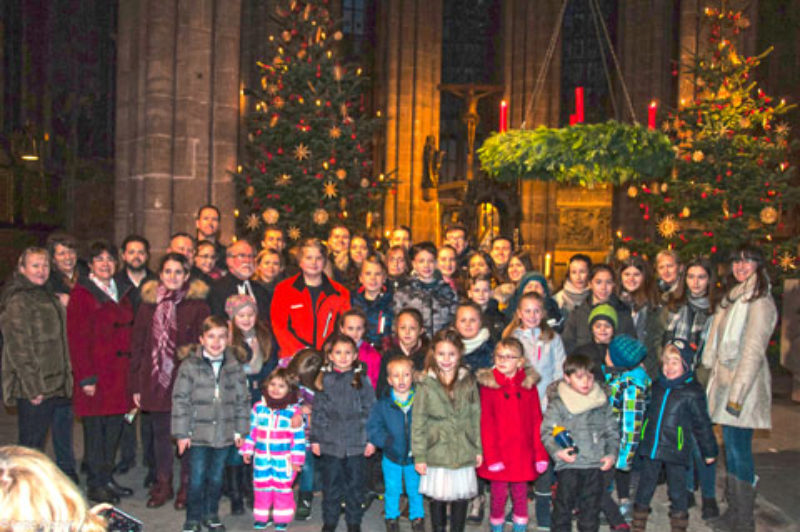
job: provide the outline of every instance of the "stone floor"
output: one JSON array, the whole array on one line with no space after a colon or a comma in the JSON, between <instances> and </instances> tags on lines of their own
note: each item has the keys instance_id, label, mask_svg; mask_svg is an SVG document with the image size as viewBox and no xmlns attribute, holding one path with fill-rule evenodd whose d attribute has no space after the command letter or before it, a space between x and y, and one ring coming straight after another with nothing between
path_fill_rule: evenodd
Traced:
<instances>
[{"instance_id":1,"label":"stone floor","mask_svg":"<svg viewBox=\"0 0 800 532\"><path fill-rule=\"evenodd\" d=\"M757 517L757 531L762 532L800 532L800 507L798 495L800 490L800 406L788 400L788 388L780 379L776 379L773 413L774 431L760 433L755 437L756 468L760 478ZM146 508L146 491L142 486L145 470L140 465L128 473L117 477L119 483L135 489L135 495L120 502L120 508L143 521L147 531L180 531L185 515L168 505L158 509ZM668 516L668 503L664 486L660 486L656 494L649 529L657 531L669 530ZM14 413L0 408L0 444L14 443L16 439L16 418ZM250 515L238 516L229 515L227 501L223 500L221 507L221 518L229 531L252 530L252 519ZM382 502L376 501L365 516L362 528L365 532L378 532L384 530L382 515ZM288 530L299 532L317 531L321 528L320 513L320 497L315 497L311 521L293 523ZM690 530L699 532L711 530L699 517L699 509L691 512ZM82 456L82 439L80 425L76 421L76 457ZM489 525L485 523L480 527L468 527L468 530L487 530ZM411 530L408 522L401 523L401 530ZM340 523L338 530L345 530L345 523ZM528 529L536 530L533 521ZM535 515L531 505L530 514Z\"/></svg>"}]
</instances>

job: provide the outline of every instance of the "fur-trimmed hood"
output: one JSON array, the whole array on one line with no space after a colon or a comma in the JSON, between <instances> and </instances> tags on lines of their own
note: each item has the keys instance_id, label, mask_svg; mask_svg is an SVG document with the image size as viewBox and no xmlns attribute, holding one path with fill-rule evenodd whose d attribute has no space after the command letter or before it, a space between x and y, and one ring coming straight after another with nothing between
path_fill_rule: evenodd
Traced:
<instances>
[{"instance_id":1,"label":"fur-trimmed hood","mask_svg":"<svg viewBox=\"0 0 800 532\"><path fill-rule=\"evenodd\" d=\"M484 368L476 371L476 377L479 385L489 388L495 389L499 389L502 385L498 383L493 368ZM522 388L529 389L534 388L540 379L540 376L533 367L529 367L524 368L525 376L520 385Z\"/></svg>"},{"instance_id":2,"label":"fur-trimmed hood","mask_svg":"<svg viewBox=\"0 0 800 532\"><path fill-rule=\"evenodd\" d=\"M189 282L189 288L185 299L201 300L205 300L210 290L209 286L203 281L199 279L191 279ZM159 280L151 280L144 283L141 287L141 297L143 303L157 304L157 292Z\"/></svg>"},{"instance_id":3,"label":"fur-trimmed hood","mask_svg":"<svg viewBox=\"0 0 800 532\"><path fill-rule=\"evenodd\" d=\"M469 381L469 384L474 384L475 378L471 371L466 366L459 366L455 383L457 386L461 385L465 381ZM414 377L416 382L424 382L428 377L438 381L438 377L434 369L432 368L425 371L417 372Z\"/></svg>"},{"instance_id":4,"label":"fur-trimmed hood","mask_svg":"<svg viewBox=\"0 0 800 532\"><path fill-rule=\"evenodd\" d=\"M176 351L176 358L179 360L183 360L193 356L202 357L202 345L195 343L182 346ZM242 347L230 345L226 347L225 353L226 357L231 355L240 363L246 362L248 358L248 352Z\"/></svg>"}]
</instances>

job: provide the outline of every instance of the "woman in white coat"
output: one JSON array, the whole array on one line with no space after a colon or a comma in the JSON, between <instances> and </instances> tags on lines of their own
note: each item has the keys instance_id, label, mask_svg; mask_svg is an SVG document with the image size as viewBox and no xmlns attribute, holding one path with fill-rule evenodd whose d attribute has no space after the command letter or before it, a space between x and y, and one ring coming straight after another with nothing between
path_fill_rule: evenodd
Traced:
<instances>
[{"instance_id":1,"label":"woman in white coat","mask_svg":"<svg viewBox=\"0 0 800 532\"><path fill-rule=\"evenodd\" d=\"M708 403L712 421L722 426L724 445L726 454L728 510L720 519L719 529L749 531L755 529L753 513L754 507L756 478L752 450L753 429L771 429L771 377L766 354L767 347L777 321L777 308L770 294L770 284L761 250L746 246L736 250L731 258L731 271L726 284L727 292L715 311L702 358L703 365L711 370L708 387Z\"/></svg>"}]
</instances>

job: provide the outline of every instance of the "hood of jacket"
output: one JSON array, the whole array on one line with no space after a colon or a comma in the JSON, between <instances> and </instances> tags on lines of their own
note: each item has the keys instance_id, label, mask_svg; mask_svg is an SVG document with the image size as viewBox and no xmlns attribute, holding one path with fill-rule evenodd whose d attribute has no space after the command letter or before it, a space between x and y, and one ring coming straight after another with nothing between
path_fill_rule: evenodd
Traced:
<instances>
[{"instance_id":1,"label":"hood of jacket","mask_svg":"<svg viewBox=\"0 0 800 532\"><path fill-rule=\"evenodd\" d=\"M179 360L183 360L193 356L200 358L203 350L202 345L195 343L182 346L176 351L176 358ZM229 345L226 348L224 353L227 361L227 357L231 356L240 363L246 362L248 358L248 353L243 347Z\"/></svg>"},{"instance_id":2,"label":"hood of jacket","mask_svg":"<svg viewBox=\"0 0 800 532\"><path fill-rule=\"evenodd\" d=\"M208 284L198 279L193 279L189 281L189 288L185 299L201 300L205 300L210 290ZM159 284L159 280L151 280L144 283L141 287L141 297L143 303L157 304L157 291Z\"/></svg>"},{"instance_id":3,"label":"hood of jacket","mask_svg":"<svg viewBox=\"0 0 800 532\"><path fill-rule=\"evenodd\" d=\"M510 379L503 377L507 381L509 380L514 381L519 379L519 384L522 388L529 389L534 388L540 379L540 375L531 367L526 367L523 372L519 372ZM497 389L501 388L503 384L498 382L498 378L493 368L484 368L476 371L476 379L480 385L488 388Z\"/></svg>"}]
</instances>

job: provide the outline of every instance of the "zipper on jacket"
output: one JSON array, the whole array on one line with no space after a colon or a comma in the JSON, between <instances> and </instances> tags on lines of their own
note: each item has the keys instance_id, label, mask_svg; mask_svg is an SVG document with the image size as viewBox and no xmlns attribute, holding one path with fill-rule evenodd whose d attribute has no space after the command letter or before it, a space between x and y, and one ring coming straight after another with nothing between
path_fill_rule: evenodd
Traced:
<instances>
[{"instance_id":1,"label":"zipper on jacket","mask_svg":"<svg viewBox=\"0 0 800 532\"><path fill-rule=\"evenodd\" d=\"M657 451L659 438L661 427L662 420L668 397L672 389L667 389L663 399L659 414L655 435L654 443L650 458L655 460Z\"/></svg>"},{"instance_id":2,"label":"zipper on jacket","mask_svg":"<svg viewBox=\"0 0 800 532\"><path fill-rule=\"evenodd\" d=\"M682 451L684 444L684 437L683 430L681 426L678 426L677 433L677 439L678 437L677 445L678 451Z\"/></svg>"}]
</instances>

